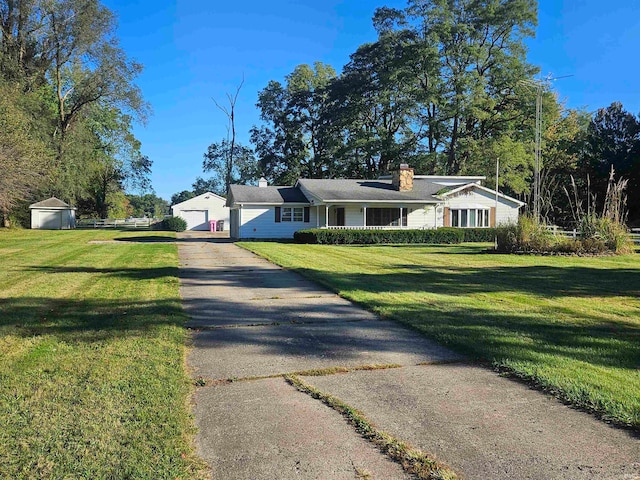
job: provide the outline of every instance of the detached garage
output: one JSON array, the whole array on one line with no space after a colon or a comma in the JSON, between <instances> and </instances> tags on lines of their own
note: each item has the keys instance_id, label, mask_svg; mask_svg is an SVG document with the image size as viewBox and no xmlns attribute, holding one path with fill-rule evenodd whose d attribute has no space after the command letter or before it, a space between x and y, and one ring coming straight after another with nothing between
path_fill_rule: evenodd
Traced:
<instances>
[{"instance_id":1,"label":"detached garage","mask_svg":"<svg viewBox=\"0 0 640 480\"><path fill-rule=\"evenodd\" d=\"M53 197L30 205L31 217L31 229L46 229L51 230L70 229L75 228L76 209L59 199Z\"/></svg>"},{"instance_id":2,"label":"detached garage","mask_svg":"<svg viewBox=\"0 0 640 480\"><path fill-rule=\"evenodd\" d=\"M187 223L187 230L209 230L210 227L209 222L214 219L217 224L217 230L221 230L220 226L227 231L229 230L229 209L226 205L226 199L211 192L208 192L203 194L182 202L171 207L173 216L183 218Z\"/></svg>"}]
</instances>

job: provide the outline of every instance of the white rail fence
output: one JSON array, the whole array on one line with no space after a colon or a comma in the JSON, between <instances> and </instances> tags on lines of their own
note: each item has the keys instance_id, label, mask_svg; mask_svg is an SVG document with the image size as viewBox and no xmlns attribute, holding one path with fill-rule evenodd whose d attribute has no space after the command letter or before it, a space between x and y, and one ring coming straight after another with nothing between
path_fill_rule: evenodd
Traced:
<instances>
[{"instance_id":1,"label":"white rail fence","mask_svg":"<svg viewBox=\"0 0 640 480\"><path fill-rule=\"evenodd\" d=\"M566 238L577 238L578 234L576 229L570 230L564 230L557 226L549 226L548 229L550 231L555 235ZM640 245L640 228L634 228L630 230L630 236L633 241L635 245Z\"/></svg>"},{"instance_id":2,"label":"white rail fence","mask_svg":"<svg viewBox=\"0 0 640 480\"><path fill-rule=\"evenodd\" d=\"M143 218L128 218L126 219L81 219L76 221L76 228L149 228L154 224L160 221L159 219Z\"/></svg>"}]
</instances>

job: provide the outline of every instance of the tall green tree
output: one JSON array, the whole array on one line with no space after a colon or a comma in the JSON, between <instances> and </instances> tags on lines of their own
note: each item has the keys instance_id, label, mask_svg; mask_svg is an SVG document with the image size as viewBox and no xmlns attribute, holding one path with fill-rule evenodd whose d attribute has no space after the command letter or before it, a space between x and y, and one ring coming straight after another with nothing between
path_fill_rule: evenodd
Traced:
<instances>
[{"instance_id":1,"label":"tall green tree","mask_svg":"<svg viewBox=\"0 0 640 480\"><path fill-rule=\"evenodd\" d=\"M258 94L258 105L264 125L252 129L251 138L258 159L260 172L273 183L291 184L297 177L316 178L331 177L337 175L335 154L340 143L337 139L338 134L329 110L330 101L329 87L336 74L334 68L317 61L313 67L306 65L298 65L291 74L287 75L285 85L273 80Z\"/></svg>"},{"instance_id":2,"label":"tall green tree","mask_svg":"<svg viewBox=\"0 0 640 480\"><path fill-rule=\"evenodd\" d=\"M537 20L536 0L410 0L405 10L384 8L376 10L374 24L382 36L401 31L407 32L412 54L407 56L413 67L420 107L425 120L425 136L430 152L444 152L444 173L456 174L464 171L473 151L477 150L477 143L521 131L523 122L527 122L529 117L526 105L534 105L531 94L526 98L526 90L518 87L537 71L527 63L524 39L533 36Z\"/></svg>"},{"instance_id":3,"label":"tall green tree","mask_svg":"<svg viewBox=\"0 0 640 480\"><path fill-rule=\"evenodd\" d=\"M343 174L347 176L359 176L370 178L389 171L400 163L417 163L413 161L422 136L423 121L420 114L414 74L409 66L412 62L410 47L411 43L405 32L395 33L383 34L377 42L363 45L353 54L342 75L331 84L333 115L343 130L344 143L339 153L341 158Z\"/></svg>"},{"instance_id":4,"label":"tall green tree","mask_svg":"<svg viewBox=\"0 0 640 480\"><path fill-rule=\"evenodd\" d=\"M141 70L141 65L130 59L120 47L115 32L116 24L114 14L97 0L0 0L0 79L16 88L28 107L31 134L39 139L45 137L52 153L47 156L47 175L42 194L53 194L72 203L90 201L86 197L93 190L94 204L99 211L105 212L105 186L120 183L121 188L151 166L149 160L139 154L139 147L131 149L135 156L125 160L120 158L135 174L118 178L121 168L111 169L105 159L113 156L108 152L112 147L103 145L105 132L113 129L106 111L118 112L117 116L133 119L127 122L126 143L135 144L131 131L131 121L144 121L149 109L134 81ZM102 166L102 172L98 175L96 166Z\"/></svg>"},{"instance_id":5,"label":"tall green tree","mask_svg":"<svg viewBox=\"0 0 640 480\"><path fill-rule=\"evenodd\" d=\"M629 219L634 222L640 221L640 119L624 109L623 105L619 102L614 102L609 107L598 110L588 126L587 130L584 154L582 158L581 166L585 174L591 176L591 193L596 196L597 205L601 208L606 192L610 170L612 166L617 175L625 178L629 181L627 190L628 194Z\"/></svg>"},{"instance_id":6,"label":"tall green tree","mask_svg":"<svg viewBox=\"0 0 640 480\"><path fill-rule=\"evenodd\" d=\"M195 181L192 185L194 195L200 195L209 192L215 193L221 195L226 195L223 184L216 178L212 177L208 179L205 179L201 177L197 177Z\"/></svg>"},{"instance_id":7,"label":"tall green tree","mask_svg":"<svg viewBox=\"0 0 640 480\"><path fill-rule=\"evenodd\" d=\"M33 128L29 113L16 100L21 98L21 91L15 86L7 86L0 81L0 224L5 227L10 226L10 217L17 206L32 199L34 194L44 183L47 170L47 159L50 154L47 143L43 141L33 132Z\"/></svg>"}]
</instances>

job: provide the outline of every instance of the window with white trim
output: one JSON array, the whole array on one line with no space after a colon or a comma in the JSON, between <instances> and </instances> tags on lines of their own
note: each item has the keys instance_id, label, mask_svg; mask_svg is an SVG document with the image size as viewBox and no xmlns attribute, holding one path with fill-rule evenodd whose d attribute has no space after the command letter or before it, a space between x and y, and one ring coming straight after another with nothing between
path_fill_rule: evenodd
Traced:
<instances>
[{"instance_id":1,"label":"window with white trim","mask_svg":"<svg viewBox=\"0 0 640 480\"><path fill-rule=\"evenodd\" d=\"M484 227L490 227L490 208L481 208L477 209L450 209L450 225L453 227L467 228Z\"/></svg>"},{"instance_id":2,"label":"window with white trim","mask_svg":"<svg viewBox=\"0 0 640 480\"><path fill-rule=\"evenodd\" d=\"M281 211L281 222L304 222L304 207L283 207Z\"/></svg>"}]
</instances>

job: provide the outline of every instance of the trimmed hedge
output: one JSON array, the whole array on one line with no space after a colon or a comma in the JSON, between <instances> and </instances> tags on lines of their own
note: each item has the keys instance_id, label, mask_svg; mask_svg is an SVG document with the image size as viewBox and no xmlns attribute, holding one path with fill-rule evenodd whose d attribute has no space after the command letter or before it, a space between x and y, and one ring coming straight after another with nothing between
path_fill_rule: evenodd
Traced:
<instances>
[{"instance_id":1,"label":"trimmed hedge","mask_svg":"<svg viewBox=\"0 0 640 480\"><path fill-rule=\"evenodd\" d=\"M183 218L179 217L167 217L153 227L158 230L171 231L180 232L185 231L187 227L187 223Z\"/></svg>"},{"instance_id":2,"label":"trimmed hedge","mask_svg":"<svg viewBox=\"0 0 640 480\"><path fill-rule=\"evenodd\" d=\"M294 239L295 243L316 244L376 244L393 243L402 244L415 243L448 244L467 242L493 242L496 234L496 228L465 228L444 227L437 229L394 230L322 229L308 229L295 232Z\"/></svg>"},{"instance_id":3,"label":"trimmed hedge","mask_svg":"<svg viewBox=\"0 0 640 480\"><path fill-rule=\"evenodd\" d=\"M464 234L464 242L494 242L496 234L496 228L462 228L460 229Z\"/></svg>"},{"instance_id":4,"label":"trimmed hedge","mask_svg":"<svg viewBox=\"0 0 640 480\"><path fill-rule=\"evenodd\" d=\"M463 229L446 227L438 229L408 230L383 230L337 229L315 229L301 230L294 233L294 241L297 243L338 245L355 244L406 244L415 243L438 244L454 244L461 243L464 239Z\"/></svg>"}]
</instances>

